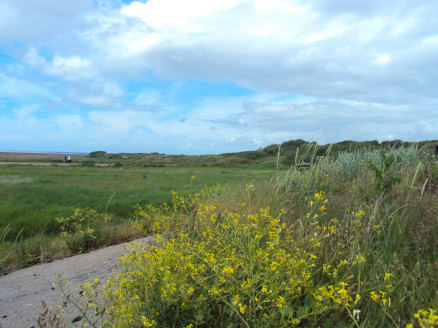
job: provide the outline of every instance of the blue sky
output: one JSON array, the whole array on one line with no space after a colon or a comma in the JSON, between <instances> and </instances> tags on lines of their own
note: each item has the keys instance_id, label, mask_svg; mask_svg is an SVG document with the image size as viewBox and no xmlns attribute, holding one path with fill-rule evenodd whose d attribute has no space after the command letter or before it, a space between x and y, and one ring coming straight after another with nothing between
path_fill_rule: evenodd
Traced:
<instances>
[{"instance_id":1,"label":"blue sky","mask_svg":"<svg viewBox=\"0 0 438 328\"><path fill-rule=\"evenodd\" d=\"M155 152L197 154L218 153L255 149L274 143L300 138L325 143L346 140L415 140L438 139L438 2L422 0L389 1L303 0L151 0L147 1L91 0L62 1L56 0L1 0L0 5L0 150L17 150L87 152L101 149L110 152Z\"/></svg>"}]
</instances>

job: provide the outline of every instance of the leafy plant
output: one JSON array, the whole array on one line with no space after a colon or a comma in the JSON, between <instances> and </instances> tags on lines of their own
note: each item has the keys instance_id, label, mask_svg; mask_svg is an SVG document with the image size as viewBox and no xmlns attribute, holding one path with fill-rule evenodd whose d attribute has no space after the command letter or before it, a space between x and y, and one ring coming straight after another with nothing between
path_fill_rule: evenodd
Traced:
<instances>
[{"instance_id":1,"label":"leafy plant","mask_svg":"<svg viewBox=\"0 0 438 328\"><path fill-rule=\"evenodd\" d=\"M401 177L391 176L390 173L390 169L395 160L394 155L383 149L380 153L380 165L378 166L372 162L368 162L368 167L375 172L375 189L378 194L386 193L390 191L394 185L401 181Z\"/></svg>"},{"instance_id":2,"label":"leafy plant","mask_svg":"<svg viewBox=\"0 0 438 328\"><path fill-rule=\"evenodd\" d=\"M71 216L67 217L61 217L55 219L58 224L61 231L61 235L67 238L67 243L70 249L81 252L95 245L97 241L99 232L99 227L107 224L111 219L110 215L101 213L89 208L76 208Z\"/></svg>"}]
</instances>

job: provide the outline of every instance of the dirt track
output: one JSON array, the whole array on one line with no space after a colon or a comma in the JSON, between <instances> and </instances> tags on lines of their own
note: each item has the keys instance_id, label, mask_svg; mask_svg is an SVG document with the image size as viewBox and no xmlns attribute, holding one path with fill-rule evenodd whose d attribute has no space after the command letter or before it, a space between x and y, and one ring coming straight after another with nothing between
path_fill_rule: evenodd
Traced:
<instances>
[{"instance_id":1,"label":"dirt track","mask_svg":"<svg viewBox=\"0 0 438 328\"><path fill-rule=\"evenodd\" d=\"M43 310L41 301L58 305L62 302L62 298L58 290L53 288L52 284L58 280L58 273L62 274L62 278L71 282L71 286L75 287L80 283L91 280L91 277L106 280L112 271L118 269L118 255L126 253L125 245L121 244L100 249L92 252L71 257L49 263L37 265L16 271L0 278L0 328L12 327L23 328L37 327L36 320ZM78 316L79 314L75 309L67 308L67 314L69 321ZM137 240L142 243L149 243L152 241L151 237L148 237Z\"/></svg>"}]
</instances>

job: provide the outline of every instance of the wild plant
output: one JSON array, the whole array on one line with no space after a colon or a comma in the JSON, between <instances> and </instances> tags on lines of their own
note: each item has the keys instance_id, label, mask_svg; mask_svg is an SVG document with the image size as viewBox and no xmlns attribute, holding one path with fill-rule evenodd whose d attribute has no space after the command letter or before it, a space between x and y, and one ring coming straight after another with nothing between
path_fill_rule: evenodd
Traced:
<instances>
[{"instance_id":1,"label":"wild plant","mask_svg":"<svg viewBox=\"0 0 438 328\"><path fill-rule=\"evenodd\" d=\"M55 219L61 232L61 236L65 238L69 248L72 250L81 252L90 248L96 245L99 235L100 227L106 225L111 220L111 216L105 213L101 213L89 208L75 208L71 216L65 217L60 217Z\"/></svg>"},{"instance_id":2,"label":"wild plant","mask_svg":"<svg viewBox=\"0 0 438 328\"><path fill-rule=\"evenodd\" d=\"M393 243L397 211L383 208L384 203L354 207L339 217L331 216L333 204L326 192L314 193L306 205L306 215L292 219L284 208L275 213L268 208L249 210L247 200L235 210L220 210L217 203L219 192L214 197L204 198L198 196L188 199L176 194L171 204L158 208L149 207L137 212L138 220L146 220L162 244L152 246L132 245L128 254L120 259L122 272L112 277L98 292L104 299L92 301L93 309L83 306L84 314L96 308L100 309L100 320L91 326L98 327L292 327L296 326L317 327L330 327L339 324L361 327L374 326L377 319L380 326L405 327L412 319L409 312L401 312L404 297L410 294L400 290L404 280L398 262L389 260ZM432 312L421 313L422 322L434 319ZM84 293L91 295L98 290L90 284ZM248 186L243 190L245 197L249 197ZM387 254L381 247L390 249Z\"/></svg>"},{"instance_id":3,"label":"wild plant","mask_svg":"<svg viewBox=\"0 0 438 328\"><path fill-rule=\"evenodd\" d=\"M368 167L375 172L375 191L379 194L390 192L393 186L401 181L401 177L391 176L390 173L391 167L395 160L395 156L391 153L385 150L381 150L380 152L379 165L372 162L368 162Z\"/></svg>"}]
</instances>

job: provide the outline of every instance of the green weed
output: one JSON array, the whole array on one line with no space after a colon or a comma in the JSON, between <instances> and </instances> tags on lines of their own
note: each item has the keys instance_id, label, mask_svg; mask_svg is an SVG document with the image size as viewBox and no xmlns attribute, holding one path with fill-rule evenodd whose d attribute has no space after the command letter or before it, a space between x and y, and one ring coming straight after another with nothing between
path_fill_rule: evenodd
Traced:
<instances>
[{"instance_id":1,"label":"green weed","mask_svg":"<svg viewBox=\"0 0 438 328\"><path fill-rule=\"evenodd\" d=\"M372 162L368 162L369 168L375 172L375 188L378 195L386 192L390 192L393 186L401 181L401 177L391 176L390 171L391 167L395 160L395 156L387 151L383 150L380 153L380 157L379 159L380 165L378 166Z\"/></svg>"}]
</instances>

